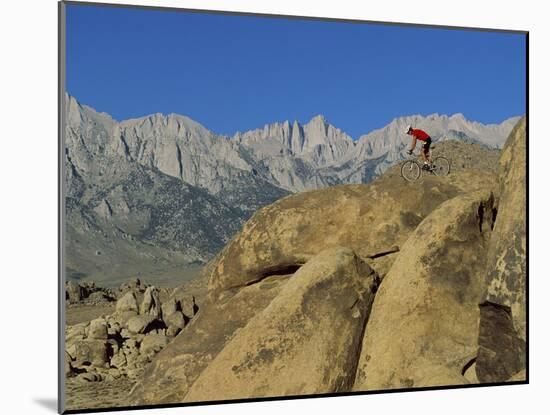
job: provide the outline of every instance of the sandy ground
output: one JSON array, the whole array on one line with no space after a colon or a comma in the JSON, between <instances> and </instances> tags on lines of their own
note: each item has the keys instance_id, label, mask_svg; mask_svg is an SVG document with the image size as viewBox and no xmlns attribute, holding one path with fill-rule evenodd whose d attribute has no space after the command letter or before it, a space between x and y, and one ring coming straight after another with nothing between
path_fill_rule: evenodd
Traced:
<instances>
[{"instance_id":1,"label":"sandy ground","mask_svg":"<svg viewBox=\"0 0 550 415\"><path fill-rule=\"evenodd\" d=\"M100 305L96 306L88 305L79 305L75 306L67 307L66 318L66 323L68 326L78 324L84 322L90 321L103 315L111 314L115 311L115 307L114 303L111 305Z\"/></svg>"},{"instance_id":2,"label":"sandy ground","mask_svg":"<svg viewBox=\"0 0 550 415\"><path fill-rule=\"evenodd\" d=\"M71 278L71 275L68 275L68 279L78 282L94 281L98 287L115 288L119 287L121 283L125 282L134 277L138 277L143 281L159 287L168 287L173 288L190 281L197 277L202 269L202 265L192 266L190 265L185 267L170 268L164 269L152 270L146 266L138 267L134 269L126 269L120 275L116 273L116 268L110 273L91 272L86 277L80 278Z\"/></svg>"},{"instance_id":3,"label":"sandy ground","mask_svg":"<svg viewBox=\"0 0 550 415\"><path fill-rule=\"evenodd\" d=\"M81 383L74 378L70 378L66 380L66 409L73 410L93 408L104 408L128 406L127 397L135 382L129 378L123 377L110 382L103 382Z\"/></svg>"}]
</instances>

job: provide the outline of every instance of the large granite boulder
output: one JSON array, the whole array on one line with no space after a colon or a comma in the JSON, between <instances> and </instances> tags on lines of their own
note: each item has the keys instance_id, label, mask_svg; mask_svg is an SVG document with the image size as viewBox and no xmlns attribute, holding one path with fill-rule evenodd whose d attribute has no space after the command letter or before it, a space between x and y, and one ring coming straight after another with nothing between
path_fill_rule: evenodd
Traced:
<instances>
[{"instance_id":1,"label":"large granite boulder","mask_svg":"<svg viewBox=\"0 0 550 415\"><path fill-rule=\"evenodd\" d=\"M179 310L179 303L173 298L169 298L162 302L161 308L162 314L165 318L165 316L169 316Z\"/></svg>"},{"instance_id":2,"label":"large granite boulder","mask_svg":"<svg viewBox=\"0 0 550 415\"><path fill-rule=\"evenodd\" d=\"M108 344L105 340L89 339L83 339L85 340L76 341L74 345L75 351L74 362L75 360L74 366L92 366L103 367L107 365L109 360L108 351Z\"/></svg>"},{"instance_id":3,"label":"large granite boulder","mask_svg":"<svg viewBox=\"0 0 550 415\"><path fill-rule=\"evenodd\" d=\"M93 339L103 340L107 340L108 336L108 328L107 323L105 319L100 317L91 321L87 333L87 337Z\"/></svg>"},{"instance_id":4,"label":"large granite boulder","mask_svg":"<svg viewBox=\"0 0 550 415\"><path fill-rule=\"evenodd\" d=\"M77 283L73 281L68 281L66 284L66 298L69 302L70 303L77 303L81 301L83 297L82 287Z\"/></svg>"},{"instance_id":5,"label":"large granite boulder","mask_svg":"<svg viewBox=\"0 0 550 415\"><path fill-rule=\"evenodd\" d=\"M133 291L129 291L118 300L116 304L116 312L120 313L131 312L137 313L139 309L136 296Z\"/></svg>"},{"instance_id":6,"label":"large granite boulder","mask_svg":"<svg viewBox=\"0 0 550 415\"><path fill-rule=\"evenodd\" d=\"M138 315L130 318L127 323L127 328L130 333L137 334L141 334L146 333L154 327L158 321L153 315L147 314L142 315Z\"/></svg>"},{"instance_id":7,"label":"large granite boulder","mask_svg":"<svg viewBox=\"0 0 550 415\"><path fill-rule=\"evenodd\" d=\"M164 318L164 321L167 327L174 327L179 329L183 329L187 323L186 317L184 315L181 311L177 311L173 313Z\"/></svg>"},{"instance_id":8,"label":"large granite boulder","mask_svg":"<svg viewBox=\"0 0 550 415\"><path fill-rule=\"evenodd\" d=\"M493 225L491 212L494 206L494 197L490 191L479 191L459 196L442 204L425 219L408 239L379 288L365 332L354 390L358 391L460 384L469 383L463 375L476 356L479 313L478 303L479 293L483 284L488 240Z\"/></svg>"},{"instance_id":9,"label":"large granite boulder","mask_svg":"<svg viewBox=\"0 0 550 415\"><path fill-rule=\"evenodd\" d=\"M368 185L354 185L336 186L325 189L304 192L289 196L259 210L244 226L241 232L228 244L210 267L209 284L210 295L252 283L270 275L293 272L312 257L325 249L336 246L345 246L354 250L360 257L365 258L405 242L408 236L424 218L443 202L467 191L485 189L494 185L496 178L494 174L479 172L465 171L445 177L426 177L422 180L411 184L396 176L384 177Z\"/></svg>"},{"instance_id":10,"label":"large granite boulder","mask_svg":"<svg viewBox=\"0 0 550 415\"><path fill-rule=\"evenodd\" d=\"M152 286L145 289L144 295L139 311L140 314L148 314L153 316L156 318L162 318L162 306L160 301L160 297L158 288Z\"/></svg>"},{"instance_id":11,"label":"large granite boulder","mask_svg":"<svg viewBox=\"0 0 550 415\"><path fill-rule=\"evenodd\" d=\"M348 248L335 247L321 252L297 271L274 300L243 327L199 376L185 397L186 402L327 393L349 390L355 377L356 357L353 353L361 343L364 325L378 284L378 278L375 272Z\"/></svg>"}]
</instances>

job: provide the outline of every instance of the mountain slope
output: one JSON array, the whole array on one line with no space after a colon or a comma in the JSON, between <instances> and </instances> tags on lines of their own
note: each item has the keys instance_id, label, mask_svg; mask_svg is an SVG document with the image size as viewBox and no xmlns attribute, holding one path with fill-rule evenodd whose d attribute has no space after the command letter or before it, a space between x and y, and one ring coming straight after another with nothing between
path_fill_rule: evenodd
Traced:
<instances>
[{"instance_id":1,"label":"mountain slope","mask_svg":"<svg viewBox=\"0 0 550 415\"><path fill-rule=\"evenodd\" d=\"M209 259L237 232L242 222L259 207L288 193L258 179L247 180L237 177L227 181L215 197L205 189L189 184L181 179L162 172L155 164L139 163L126 152L119 125L108 116L79 105L75 100L68 100L69 123L67 127L65 160L67 189L66 208L67 225L66 232L66 245L68 277L72 279L91 278L108 284L114 284L138 273L154 275L157 280L161 277L180 276L186 274L186 269L195 268ZM239 186L244 180L262 188L263 192L255 191L253 186Z\"/></svg>"},{"instance_id":2,"label":"mountain slope","mask_svg":"<svg viewBox=\"0 0 550 415\"><path fill-rule=\"evenodd\" d=\"M239 228L243 217L243 212L227 205L203 190L189 185L179 180L142 166L125 165L122 160L115 176L109 179L102 177L102 187L98 189L94 182L85 182L88 187L83 198L68 197L66 203L67 225L67 265L77 271L76 275L84 274L97 280L122 280L137 272L163 274L196 262L204 262L216 253Z\"/></svg>"}]
</instances>

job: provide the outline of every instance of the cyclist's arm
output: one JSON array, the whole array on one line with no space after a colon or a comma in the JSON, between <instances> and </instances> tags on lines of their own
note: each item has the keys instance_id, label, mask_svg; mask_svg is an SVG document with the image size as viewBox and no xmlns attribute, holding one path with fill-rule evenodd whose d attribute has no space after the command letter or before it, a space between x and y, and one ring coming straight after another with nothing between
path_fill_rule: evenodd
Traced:
<instances>
[{"instance_id":1,"label":"cyclist's arm","mask_svg":"<svg viewBox=\"0 0 550 415\"><path fill-rule=\"evenodd\" d=\"M413 136L412 139L411 147L409 151L411 152L415 149L417 140L416 136Z\"/></svg>"}]
</instances>

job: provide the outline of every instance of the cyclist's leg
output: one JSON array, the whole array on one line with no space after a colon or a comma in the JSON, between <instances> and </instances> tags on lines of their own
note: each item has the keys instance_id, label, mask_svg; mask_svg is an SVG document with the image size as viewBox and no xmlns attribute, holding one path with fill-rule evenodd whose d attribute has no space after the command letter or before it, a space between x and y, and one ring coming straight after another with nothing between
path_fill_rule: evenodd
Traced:
<instances>
[{"instance_id":1,"label":"cyclist's leg","mask_svg":"<svg viewBox=\"0 0 550 415\"><path fill-rule=\"evenodd\" d=\"M421 148L420 155L424 162L427 162L426 151L425 143L423 141Z\"/></svg>"},{"instance_id":2,"label":"cyclist's leg","mask_svg":"<svg viewBox=\"0 0 550 415\"><path fill-rule=\"evenodd\" d=\"M426 144L427 143L423 142L421 148L420 154L423 161L422 168L424 170L429 170L429 162L427 158L426 148Z\"/></svg>"},{"instance_id":3,"label":"cyclist's leg","mask_svg":"<svg viewBox=\"0 0 550 415\"><path fill-rule=\"evenodd\" d=\"M431 140L430 139L424 144L423 149L425 156L425 160L432 164L432 161L430 155Z\"/></svg>"}]
</instances>

